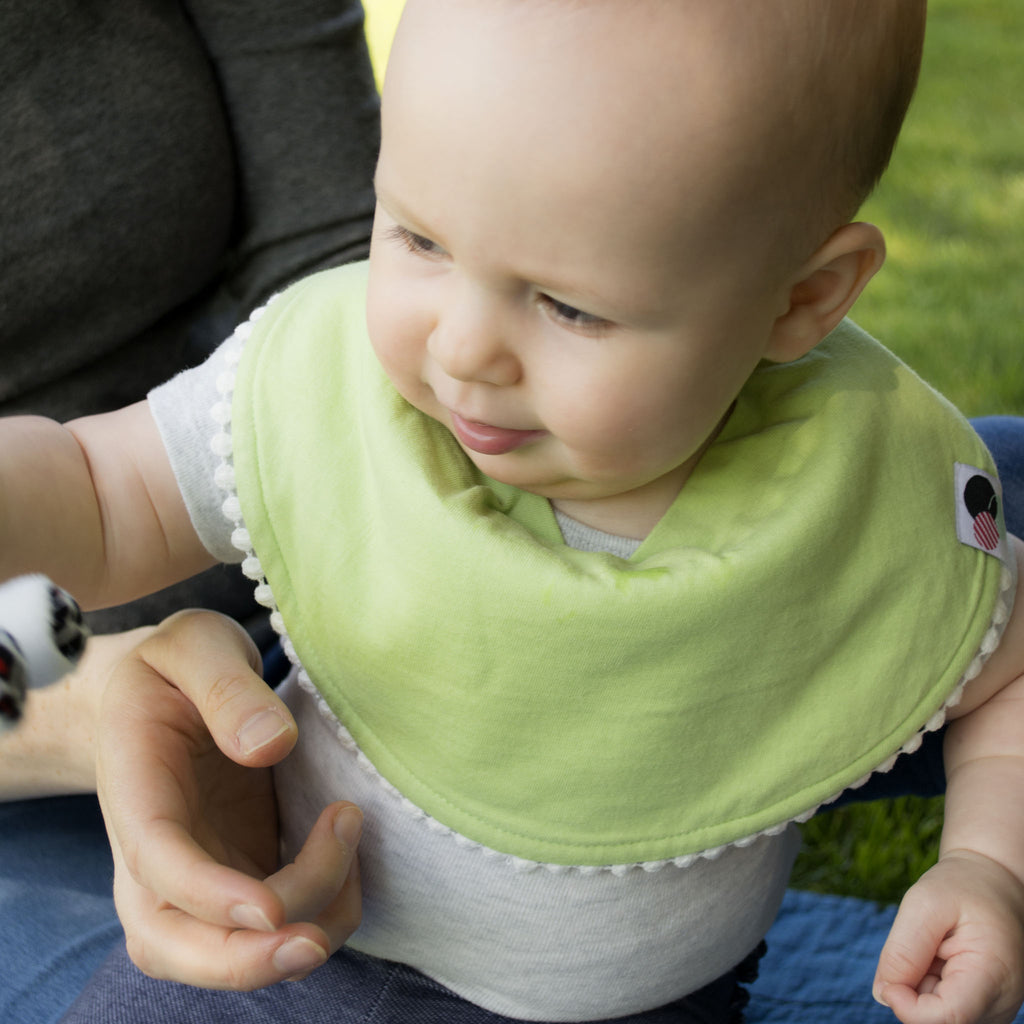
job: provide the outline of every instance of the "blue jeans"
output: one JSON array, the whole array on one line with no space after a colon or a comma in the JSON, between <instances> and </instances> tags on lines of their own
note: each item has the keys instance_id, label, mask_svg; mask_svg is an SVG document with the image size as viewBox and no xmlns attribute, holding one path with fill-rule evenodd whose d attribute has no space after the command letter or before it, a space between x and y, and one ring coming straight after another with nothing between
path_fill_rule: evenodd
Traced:
<instances>
[{"instance_id":1,"label":"blue jeans","mask_svg":"<svg viewBox=\"0 0 1024 1024\"><path fill-rule=\"evenodd\" d=\"M0 990L0 1021L39 1024L56 1021L122 935L111 895L113 872L108 844L96 798L73 797L0 804Z\"/></svg>"},{"instance_id":2,"label":"blue jeans","mask_svg":"<svg viewBox=\"0 0 1024 1024\"><path fill-rule=\"evenodd\" d=\"M40 1024L53 1024L73 1001L94 970L100 966L121 935L110 893L112 871L105 833L94 797L0 804L0 961L4 966L0 988L0 1020ZM1007 525L1011 532L1024 537L1024 417L990 417L973 422L995 457L1003 484ZM892 772L877 777L854 795L858 799L942 792L944 785L940 733L933 735L916 754L900 758ZM114 1022L135 1019L116 1016L108 1007L108 1012L93 1019ZM430 1018L422 1016L406 1019L429 1022ZM299 995L301 985L287 987ZM483 1017L490 1024L501 1018ZM366 979L374 974L367 968Z\"/></svg>"},{"instance_id":3,"label":"blue jeans","mask_svg":"<svg viewBox=\"0 0 1024 1024\"><path fill-rule=\"evenodd\" d=\"M62 1024L300 1024L523 1024L527 1022L492 1013L464 1000L413 969L342 949L306 980L249 993L210 991L148 979L131 964L122 944L62 1020ZM737 982L754 980L760 948L739 968L681 1001L644 1013L617 1018L615 1024L719 1024L740 1019L746 995Z\"/></svg>"},{"instance_id":4,"label":"blue jeans","mask_svg":"<svg viewBox=\"0 0 1024 1024\"><path fill-rule=\"evenodd\" d=\"M972 424L988 446L996 462L1003 488L1004 509L1008 532L1024 539L1024 417L996 416L971 420Z\"/></svg>"}]
</instances>

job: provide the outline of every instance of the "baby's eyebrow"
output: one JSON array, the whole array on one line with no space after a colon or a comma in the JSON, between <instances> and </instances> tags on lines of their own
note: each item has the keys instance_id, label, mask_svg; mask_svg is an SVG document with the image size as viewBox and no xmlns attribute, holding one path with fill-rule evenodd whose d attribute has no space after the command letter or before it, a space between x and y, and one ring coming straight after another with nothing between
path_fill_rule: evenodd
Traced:
<instances>
[{"instance_id":1,"label":"baby's eyebrow","mask_svg":"<svg viewBox=\"0 0 1024 1024\"><path fill-rule=\"evenodd\" d=\"M381 171L379 163L373 177L372 184L377 201L387 208L391 207L394 199L390 196L385 178Z\"/></svg>"},{"instance_id":2,"label":"baby's eyebrow","mask_svg":"<svg viewBox=\"0 0 1024 1024\"><path fill-rule=\"evenodd\" d=\"M413 232L432 239L431 233L421 225L416 217L411 216L403 204L388 191L386 184L381 188L380 181L381 176L378 172L374 177L373 182L377 202L385 211L391 217Z\"/></svg>"}]
</instances>

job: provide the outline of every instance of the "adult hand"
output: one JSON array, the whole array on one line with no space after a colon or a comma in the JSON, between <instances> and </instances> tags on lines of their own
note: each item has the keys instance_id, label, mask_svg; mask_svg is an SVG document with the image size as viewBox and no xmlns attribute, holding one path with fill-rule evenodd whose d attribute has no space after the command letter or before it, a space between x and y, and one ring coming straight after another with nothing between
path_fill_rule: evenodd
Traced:
<instances>
[{"instance_id":1,"label":"adult hand","mask_svg":"<svg viewBox=\"0 0 1024 1024\"><path fill-rule=\"evenodd\" d=\"M309 973L347 940L359 923L360 895L356 849L362 821L359 810L345 801L329 805L322 813L295 862L279 869L277 816L270 767L289 752L297 739L296 725L286 707L258 675L259 656L249 637L234 622L213 612L186 612L170 617L122 662L107 684L97 745L98 790L115 859L115 899L133 961L149 975L212 988L252 989Z\"/></svg>"}]
</instances>

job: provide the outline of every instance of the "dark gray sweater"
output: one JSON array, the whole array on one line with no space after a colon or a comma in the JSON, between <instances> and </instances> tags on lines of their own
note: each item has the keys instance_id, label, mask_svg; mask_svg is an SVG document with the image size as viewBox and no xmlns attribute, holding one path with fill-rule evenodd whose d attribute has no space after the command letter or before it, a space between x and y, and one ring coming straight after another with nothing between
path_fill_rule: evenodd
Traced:
<instances>
[{"instance_id":1,"label":"dark gray sweater","mask_svg":"<svg viewBox=\"0 0 1024 1024\"><path fill-rule=\"evenodd\" d=\"M185 366L199 363L262 299L311 269L366 256L373 209L372 178L379 137L377 97L362 30L359 0L48 0L4 0L0 5L0 414L33 411L63 420L128 404ZM209 581L131 618L108 619L108 625L152 618L187 603L203 603L243 615L250 585L220 580L215 594Z\"/></svg>"},{"instance_id":2,"label":"dark gray sweater","mask_svg":"<svg viewBox=\"0 0 1024 1024\"><path fill-rule=\"evenodd\" d=\"M62 418L127 404L186 363L195 363L267 294L312 268L365 255L373 206L371 180L378 139L377 99L362 33L362 7L352 0L189 0L184 4L170 0L3 0L0 17L0 411L29 410Z\"/></svg>"}]
</instances>

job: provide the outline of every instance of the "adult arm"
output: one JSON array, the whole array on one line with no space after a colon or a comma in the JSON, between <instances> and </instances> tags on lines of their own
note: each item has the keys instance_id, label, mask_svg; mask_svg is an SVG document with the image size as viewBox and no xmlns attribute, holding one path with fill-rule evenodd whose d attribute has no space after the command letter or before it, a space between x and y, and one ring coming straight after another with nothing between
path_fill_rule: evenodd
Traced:
<instances>
[{"instance_id":1,"label":"adult arm","mask_svg":"<svg viewBox=\"0 0 1024 1024\"><path fill-rule=\"evenodd\" d=\"M206 304L196 337L203 356L226 336L237 322L287 284L317 269L366 258L375 202L372 181L379 142L379 102L363 30L363 10L358 0L299 0L286 4L240 3L236 0L185 0L185 6L215 70L236 160L236 227L219 292Z\"/></svg>"},{"instance_id":2,"label":"adult arm","mask_svg":"<svg viewBox=\"0 0 1024 1024\"><path fill-rule=\"evenodd\" d=\"M372 177L379 136L376 87L369 66L358 0L306 0L270 5L249 0L186 0L181 4L143 0L128 9L106 2L85 7L73 0L55 0L44 19L31 6L1 5L0 23L6 43L0 54L0 120L10 173L0 172L0 226L5 272L0 283L0 411L38 413L63 421L129 404L181 368L201 360L253 307L309 269L362 258L367 252L373 208Z\"/></svg>"},{"instance_id":3,"label":"adult arm","mask_svg":"<svg viewBox=\"0 0 1024 1024\"><path fill-rule=\"evenodd\" d=\"M96 787L96 736L103 690L114 668L134 647L152 632L151 628L141 627L124 633L92 637L76 670L57 683L30 693L18 726L0 735L0 802L38 797L94 792Z\"/></svg>"}]
</instances>

